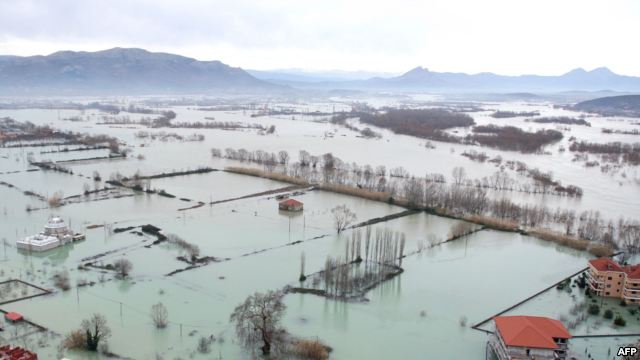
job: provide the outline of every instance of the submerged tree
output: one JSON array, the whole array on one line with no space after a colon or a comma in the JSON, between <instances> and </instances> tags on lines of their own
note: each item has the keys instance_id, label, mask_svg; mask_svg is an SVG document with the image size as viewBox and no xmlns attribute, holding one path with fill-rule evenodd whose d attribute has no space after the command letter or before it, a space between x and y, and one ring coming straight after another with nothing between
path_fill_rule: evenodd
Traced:
<instances>
[{"instance_id":1,"label":"submerged tree","mask_svg":"<svg viewBox=\"0 0 640 360\"><path fill-rule=\"evenodd\" d=\"M111 335L111 331L107 324L106 318L103 315L95 313L97 314L93 314L91 318L83 320L81 324L81 327L85 334L86 338L86 344L87 350L92 351L97 351L100 341L106 339Z\"/></svg>"},{"instance_id":2,"label":"submerged tree","mask_svg":"<svg viewBox=\"0 0 640 360\"><path fill-rule=\"evenodd\" d=\"M128 276L133 267L133 264L127 259L122 258L124 259L120 259L116 260L113 266L114 270L117 272L118 276L124 279Z\"/></svg>"},{"instance_id":3,"label":"submerged tree","mask_svg":"<svg viewBox=\"0 0 640 360\"><path fill-rule=\"evenodd\" d=\"M151 314L152 320L154 324L157 328L165 328L168 323L168 311L165 305L161 302L153 305L151 309Z\"/></svg>"},{"instance_id":4,"label":"submerged tree","mask_svg":"<svg viewBox=\"0 0 640 360\"><path fill-rule=\"evenodd\" d=\"M305 254L304 252L301 253L300 266L300 272L299 281L301 282L305 281L307 277L305 275L305 265L306 261Z\"/></svg>"},{"instance_id":5,"label":"submerged tree","mask_svg":"<svg viewBox=\"0 0 640 360\"><path fill-rule=\"evenodd\" d=\"M350 210L345 204L334 207L331 211L334 218L334 226L338 233L340 233L348 227L352 222L356 220L356 214Z\"/></svg>"},{"instance_id":6,"label":"submerged tree","mask_svg":"<svg viewBox=\"0 0 640 360\"><path fill-rule=\"evenodd\" d=\"M230 321L235 324L237 336L243 345L248 348L253 349L259 344L263 344L260 348L263 355L269 355L279 344L285 331L280 326L281 319L284 314L286 307L283 301L284 293L280 291L269 291L266 293L256 293L250 296L241 304L236 307L230 317Z\"/></svg>"}]
</instances>

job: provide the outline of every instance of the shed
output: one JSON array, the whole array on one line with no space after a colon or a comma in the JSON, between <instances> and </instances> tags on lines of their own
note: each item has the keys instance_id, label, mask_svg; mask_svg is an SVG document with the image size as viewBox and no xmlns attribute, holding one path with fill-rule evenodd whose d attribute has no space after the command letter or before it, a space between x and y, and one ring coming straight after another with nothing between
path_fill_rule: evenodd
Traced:
<instances>
[{"instance_id":1,"label":"shed","mask_svg":"<svg viewBox=\"0 0 640 360\"><path fill-rule=\"evenodd\" d=\"M303 209L303 203L294 199L288 199L283 201L279 202L279 208L280 210L293 211L302 211Z\"/></svg>"},{"instance_id":2,"label":"shed","mask_svg":"<svg viewBox=\"0 0 640 360\"><path fill-rule=\"evenodd\" d=\"M5 318L7 321L14 322L22 321L23 317L21 314L15 312L9 312L5 314Z\"/></svg>"}]
</instances>

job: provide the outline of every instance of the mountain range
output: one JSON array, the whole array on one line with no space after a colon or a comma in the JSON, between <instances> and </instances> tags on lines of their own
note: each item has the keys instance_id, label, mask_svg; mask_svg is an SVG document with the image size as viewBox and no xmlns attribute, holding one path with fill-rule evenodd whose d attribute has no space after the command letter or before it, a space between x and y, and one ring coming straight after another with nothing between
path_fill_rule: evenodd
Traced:
<instances>
[{"instance_id":1,"label":"mountain range","mask_svg":"<svg viewBox=\"0 0 640 360\"><path fill-rule=\"evenodd\" d=\"M61 51L45 56L20 57L16 56L0 56L0 94L10 95L51 94L73 95L86 94L178 94L203 93L215 91L225 91L270 90L282 87L257 79L241 69L229 66L219 61L199 61L192 58L166 53L153 53L142 49L128 48L114 48L108 50L93 52L83 52Z\"/></svg>"},{"instance_id":2,"label":"mountain range","mask_svg":"<svg viewBox=\"0 0 640 360\"><path fill-rule=\"evenodd\" d=\"M592 91L640 92L640 77L619 75L603 67L590 71L576 69L559 76L545 76L533 75L507 76L490 73L471 74L444 72L434 72L422 67L417 67L399 76L376 76L367 78L372 73L358 72L313 72L298 70L265 71L259 70L245 70L227 65L219 61L200 61L192 58L166 53L157 53L135 48L115 48L107 50L92 52L61 51L45 56L0 56L0 95L48 95L155 94L274 93L294 91L298 89L330 90L399 91L465 92L470 93Z\"/></svg>"},{"instance_id":3,"label":"mountain range","mask_svg":"<svg viewBox=\"0 0 640 360\"><path fill-rule=\"evenodd\" d=\"M259 78L276 83L300 87L389 90L410 91L424 90L450 92L522 92L591 91L601 91L605 90L627 92L640 91L640 77L634 77L615 74L607 68L603 67L589 71L579 68L559 76L524 75L518 76L509 76L486 73L471 74L446 72L434 72L422 67L417 67L401 75L393 77L375 77L363 80L339 81L322 81L317 79L313 81L291 78L283 79L281 72L279 77L270 77L268 73L254 74Z\"/></svg>"}]
</instances>

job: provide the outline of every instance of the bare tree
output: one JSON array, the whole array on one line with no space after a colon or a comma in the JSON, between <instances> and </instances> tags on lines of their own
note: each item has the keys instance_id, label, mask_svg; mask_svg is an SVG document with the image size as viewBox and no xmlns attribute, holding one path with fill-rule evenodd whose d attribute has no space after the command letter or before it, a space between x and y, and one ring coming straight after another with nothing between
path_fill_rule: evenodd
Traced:
<instances>
[{"instance_id":1,"label":"bare tree","mask_svg":"<svg viewBox=\"0 0 640 360\"><path fill-rule=\"evenodd\" d=\"M278 158L281 165L287 165L289 161L289 154L288 152L283 150L278 153Z\"/></svg>"},{"instance_id":2,"label":"bare tree","mask_svg":"<svg viewBox=\"0 0 640 360\"><path fill-rule=\"evenodd\" d=\"M458 186L462 184L464 181L466 177L466 170L462 167L454 167L453 172L452 170L452 175L454 182L454 184Z\"/></svg>"},{"instance_id":3,"label":"bare tree","mask_svg":"<svg viewBox=\"0 0 640 360\"><path fill-rule=\"evenodd\" d=\"M91 316L91 318L83 320L81 324L81 329L86 333L87 350L92 351L97 351L100 341L107 338L111 335L111 331L107 324L106 318L102 315L96 313Z\"/></svg>"},{"instance_id":4,"label":"bare tree","mask_svg":"<svg viewBox=\"0 0 640 360\"><path fill-rule=\"evenodd\" d=\"M345 204L334 207L331 211L333 215L334 219L334 226L338 233L340 233L348 227L352 222L356 220L356 214L350 210Z\"/></svg>"},{"instance_id":5,"label":"bare tree","mask_svg":"<svg viewBox=\"0 0 640 360\"><path fill-rule=\"evenodd\" d=\"M250 296L241 304L236 307L230 317L230 321L235 324L237 336L246 348L253 348L259 344L263 344L260 348L263 355L267 355L271 354L272 350L278 346L284 332L280 325L281 319L286 309L283 299L284 294L280 291L269 291L264 294L260 293L256 293Z\"/></svg>"},{"instance_id":6,"label":"bare tree","mask_svg":"<svg viewBox=\"0 0 640 360\"><path fill-rule=\"evenodd\" d=\"M303 252L301 253L300 266L300 272L299 281L302 282L306 280L305 271L305 266L306 260L305 253Z\"/></svg>"},{"instance_id":7,"label":"bare tree","mask_svg":"<svg viewBox=\"0 0 640 360\"><path fill-rule=\"evenodd\" d=\"M304 150L300 150L299 153L299 162L301 166L302 167L306 167L310 165L311 161L309 152L308 152Z\"/></svg>"},{"instance_id":8,"label":"bare tree","mask_svg":"<svg viewBox=\"0 0 640 360\"><path fill-rule=\"evenodd\" d=\"M113 265L114 269L121 278L126 278L129 274L133 267L133 264L127 259L122 258L124 259L119 259L115 261Z\"/></svg>"},{"instance_id":9,"label":"bare tree","mask_svg":"<svg viewBox=\"0 0 640 360\"><path fill-rule=\"evenodd\" d=\"M154 324L157 328L165 328L168 323L168 311L165 305L161 302L153 305L151 309L151 317Z\"/></svg>"}]
</instances>

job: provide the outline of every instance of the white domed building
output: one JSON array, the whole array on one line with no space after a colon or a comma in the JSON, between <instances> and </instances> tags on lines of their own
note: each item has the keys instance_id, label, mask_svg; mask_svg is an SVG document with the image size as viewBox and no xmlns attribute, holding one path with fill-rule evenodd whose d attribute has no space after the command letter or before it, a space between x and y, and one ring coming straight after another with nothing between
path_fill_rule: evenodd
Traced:
<instances>
[{"instance_id":1,"label":"white domed building","mask_svg":"<svg viewBox=\"0 0 640 360\"><path fill-rule=\"evenodd\" d=\"M63 219L59 217L51 217L45 226L43 231L36 235L26 237L16 242L18 248L24 250L40 252L49 250L75 241L84 239L84 235L78 234L74 234L67 226Z\"/></svg>"}]
</instances>

